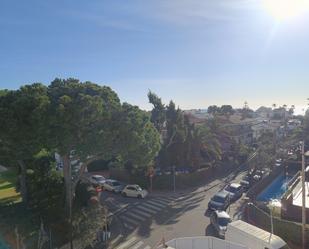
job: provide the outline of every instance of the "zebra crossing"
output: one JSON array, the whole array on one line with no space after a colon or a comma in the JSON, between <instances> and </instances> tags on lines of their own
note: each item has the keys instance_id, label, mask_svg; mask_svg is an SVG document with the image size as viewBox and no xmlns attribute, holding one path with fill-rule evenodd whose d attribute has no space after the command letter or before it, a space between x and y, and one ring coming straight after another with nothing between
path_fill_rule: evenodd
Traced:
<instances>
[{"instance_id":1,"label":"zebra crossing","mask_svg":"<svg viewBox=\"0 0 309 249\"><path fill-rule=\"evenodd\" d=\"M114 249L149 249L153 248L151 246L146 244L146 243L142 241L138 238L134 236L133 237L123 243L119 246Z\"/></svg>"},{"instance_id":2,"label":"zebra crossing","mask_svg":"<svg viewBox=\"0 0 309 249\"><path fill-rule=\"evenodd\" d=\"M168 206L170 202L174 200L174 198L172 197L157 197L150 199L143 202L139 203L125 212L118 215L119 220L121 220L123 224L127 229L132 230L136 228L140 224L151 217L155 215L159 212L161 211Z\"/></svg>"},{"instance_id":3,"label":"zebra crossing","mask_svg":"<svg viewBox=\"0 0 309 249\"><path fill-rule=\"evenodd\" d=\"M124 227L128 233L133 232L141 224L158 213L167 207L176 198L172 197L153 197L152 199L146 200L135 205L129 209L124 212L117 215L119 220L121 221ZM132 237L119 245L116 249L151 249L152 247L146 244L141 239L136 237Z\"/></svg>"}]
</instances>

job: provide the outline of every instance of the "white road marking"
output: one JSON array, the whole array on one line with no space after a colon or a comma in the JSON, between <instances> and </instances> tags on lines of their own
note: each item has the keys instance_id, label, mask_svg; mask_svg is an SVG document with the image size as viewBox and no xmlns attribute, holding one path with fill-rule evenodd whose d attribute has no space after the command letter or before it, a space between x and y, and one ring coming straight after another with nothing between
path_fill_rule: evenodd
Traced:
<instances>
[{"instance_id":1,"label":"white road marking","mask_svg":"<svg viewBox=\"0 0 309 249\"><path fill-rule=\"evenodd\" d=\"M135 214L131 212L127 212L126 215L133 217L138 220L142 222L143 220L144 222L145 218L140 216L140 215Z\"/></svg>"},{"instance_id":2,"label":"white road marking","mask_svg":"<svg viewBox=\"0 0 309 249\"><path fill-rule=\"evenodd\" d=\"M155 200L155 201L163 204L167 204L170 202L168 200L160 199L162 198L158 198L156 199Z\"/></svg>"},{"instance_id":3,"label":"white road marking","mask_svg":"<svg viewBox=\"0 0 309 249\"><path fill-rule=\"evenodd\" d=\"M136 213L147 218L151 217L153 215L148 213L147 213L141 210L136 209L135 208L134 213Z\"/></svg>"},{"instance_id":4,"label":"white road marking","mask_svg":"<svg viewBox=\"0 0 309 249\"><path fill-rule=\"evenodd\" d=\"M133 246L130 247L130 249L137 249L143 245L145 243L143 241L139 241L138 243Z\"/></svg>"},{"instance_id":5,"label":"white road marking","mask_svg":"<svg viewBox=\"0 0 309 249\"><path fill-rule=\"evenodd\" d=\"M152 201L148 201L147 203L151 203L152 205L157 206L163 208L167 206L167 204L161 204L153 200Z\"/></svg>"},{"instance_id":6,"label":"white road marking","mask_svg":"<svg viewBox=\"0 0 309 249\"><path fill-rule=\"evenodd\" d=\"M140 206L136 208L141 209L149 213L153 214L157 213L157 211L151 210L145 207L141 206Z\"/></svg>"},{"instance_id":7,"label":"white road marking","mask_svg":"<svg viewBox=\"0 0 309 249\"><path fill-rule=\"evenodd\" d=\"M154 205L145 203L141 206L145 206L151 209L158 211L162 210L162 208L160 207L155 207Z\"/></svg>"},{"instance_id":8,"label":"white road marking","mask_svg":"<svg viewBox=\"0 0 309 249\"><path fill-rule=\"evenodd\" d=\"M131 246L135 241L136 243L137 239L136 237L132 237L132 238L127 241L126 241L116 248L117 249L122 249L129 248L129 246Z\"/></svg>"}]
</instances>

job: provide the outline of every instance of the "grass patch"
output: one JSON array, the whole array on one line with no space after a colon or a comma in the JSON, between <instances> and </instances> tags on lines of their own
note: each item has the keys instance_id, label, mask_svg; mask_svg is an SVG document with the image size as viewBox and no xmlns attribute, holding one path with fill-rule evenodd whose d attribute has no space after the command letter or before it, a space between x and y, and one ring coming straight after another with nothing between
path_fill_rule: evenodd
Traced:
<instances>
[{"instance_id":1,"label":"grass patch","mask_svg":"<svg viewBox=\"0 0 309 249\"><path fill-rule=\"evenodd\" d=\"M20 202L21 200L20 194L16 192L16 188L15 190L17 178L17 174L16 170L10 169L10 170L3 172L0 173L0 205L4 205L14 203Z\"/></svg>"},{"instance_id":2,"label":"grass patch","mask_svg":"<svg viewBox=\"0 0 309 249\"><path fill-rule=\"evenodd\" d=\"M15 169L10 169L7 171L0 173L0 233L8 239L7 241L12 245L15 243L15 235L14 231L16 227L17 227L21 237L23 237L28 248L34 248L34 246L37 242L37 237L38 225L37 217L28 210L22 203L20 194L16 192L17 172Z\"/></svg>"}]
</instances>

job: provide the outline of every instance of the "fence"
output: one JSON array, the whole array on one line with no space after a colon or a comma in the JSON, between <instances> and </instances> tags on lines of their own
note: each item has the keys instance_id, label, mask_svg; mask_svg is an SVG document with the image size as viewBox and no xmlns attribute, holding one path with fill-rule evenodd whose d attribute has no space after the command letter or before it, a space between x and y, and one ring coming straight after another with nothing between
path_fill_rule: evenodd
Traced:
<instances>
[{"instance_id":1,"label":"fence","mask_svg":"<svg viewBox=\"0 0 309 249\"><path fill-rule=\"evenodd\" d=\"M182 238L174 239L165 244L169 246L176 249L248 249L247 247L223 240L212 237L190 237L186 238ZM164 247L160 246L162 247L158 247L163 249Z\"/></svg>"},{"instance_id":2,"label":"fence","mask_svg":"<svg viewBox=\"0 0 309 249\"><path fill-rule=\"evenodd\" d=\"M278 217L273 217L273 224L274 234L277 235L287 242L291 242L296 245L300 246L302 239L302 227L300 223L293 222L282 219ZM267 231L271 232L271 216L265 211L253 205L247 205L245 212L245 219L250 223ZM309 231L307 228L306 234L307 242L309 242ZM306 248L309 248L309 243L308 243Z\"/></svg>"}]
</instances>

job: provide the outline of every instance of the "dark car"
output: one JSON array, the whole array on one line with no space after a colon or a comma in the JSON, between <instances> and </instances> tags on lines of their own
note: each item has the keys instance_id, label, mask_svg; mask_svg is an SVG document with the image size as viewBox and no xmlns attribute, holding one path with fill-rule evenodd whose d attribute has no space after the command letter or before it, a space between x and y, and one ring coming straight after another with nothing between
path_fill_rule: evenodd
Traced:
<instances>
[{"instance_id":1,"label":"dark car","mask_svg":"<svg viewBox=\"0 0 309 249\"><path fill-rule=\"evenodd\" d=\"M224 190L229 193L230 198L231 202L235 201L241 197L243 193L243 188L241 184L237 183L232 183L228 185Z\"/></svg>"},{"instance_id":2,"label":"dark car","mask_svg":"<svg viewBox=\"0 0 309 249\"><path fill-rule=\"evenodd\" d=\"M248 181L244 179L240 181L241 186L242 186L244 191L247 191L251 186L250 181Z\"/></svg>"},{"instance_id":3,"label":"dark car","mask_svg":"<svg viewBox=\"0 0 309 249\"><path fill-rule=\"evenodd\" d=\"M229 205L229 193L225 191L221 191L217 193L216 193L211 199L208 204L208 209L211 210L226 210L226 209Z\"/></svg>"}]
</instances>

